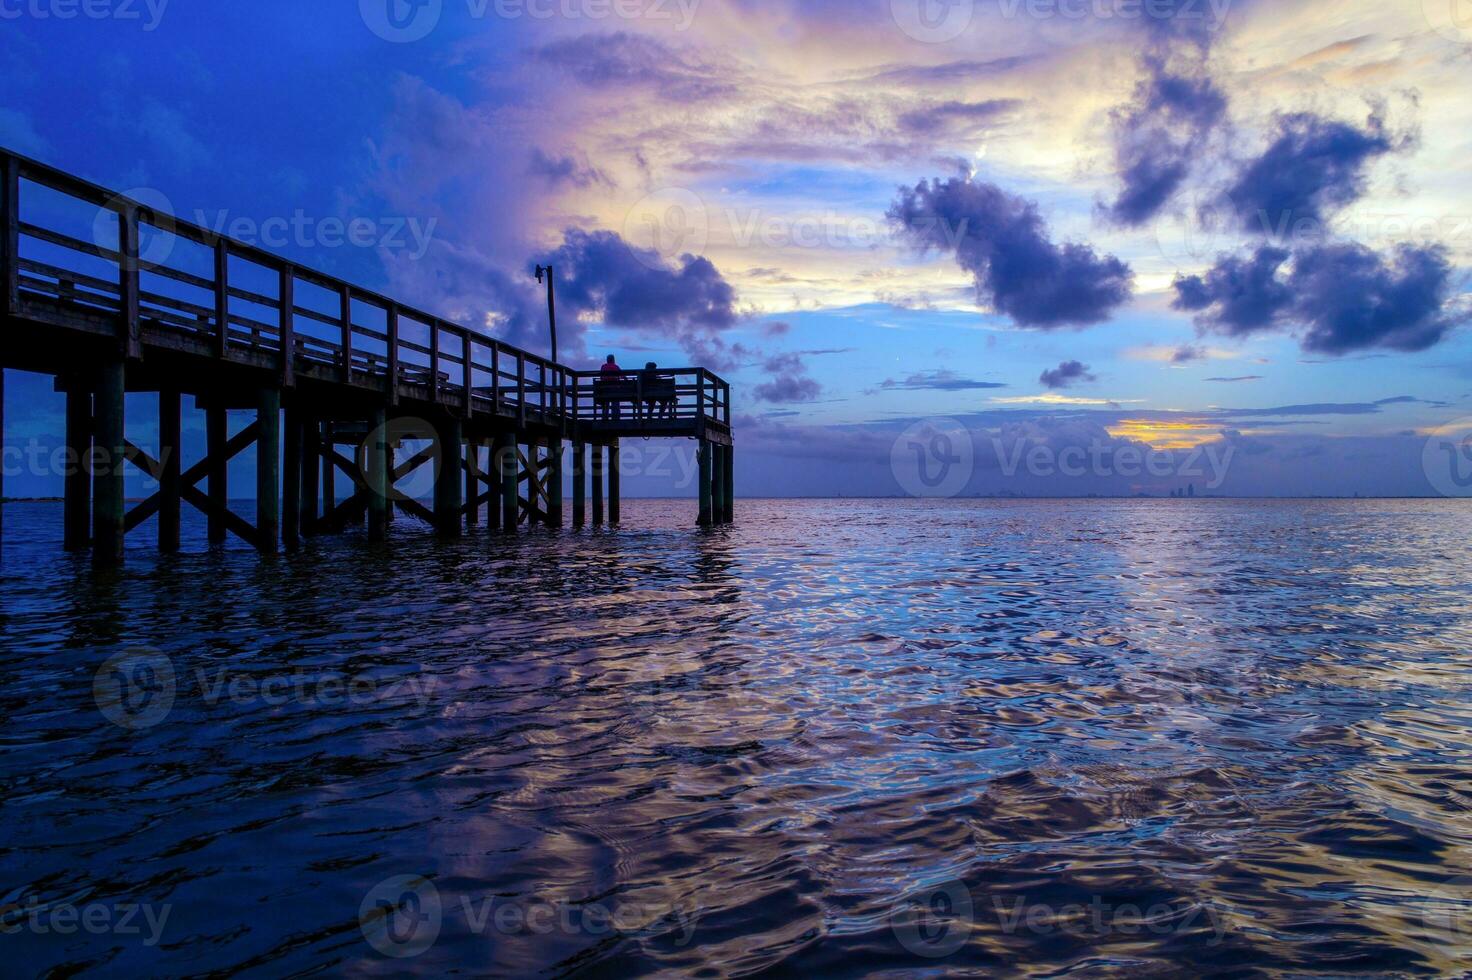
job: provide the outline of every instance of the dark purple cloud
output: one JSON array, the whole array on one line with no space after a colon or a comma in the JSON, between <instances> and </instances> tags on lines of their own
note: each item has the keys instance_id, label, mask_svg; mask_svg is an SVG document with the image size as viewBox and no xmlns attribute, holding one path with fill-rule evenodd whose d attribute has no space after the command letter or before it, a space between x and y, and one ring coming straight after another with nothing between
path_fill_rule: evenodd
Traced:
<instances>
[{"instance_id":1,"label":"dark purple cloud","mask_svg":"<svg viewBox=\"0 0 1472 980\"><path fill-rule=\"evenodd\" d=\"M1112 115L1117 170L1124 187L1108 209L1109 217L1118 224L1135 227L1153 218L1169 203L1187 178L1209 135L1226 115L1227 101L1212 79L1203 74L1193 77L1168 71L1163 59L1151 56L1146 58L1147 78L1140 83L1130 104L1116 109Z\"/></svg>"},{"instance_id":2,"label":"dark purple cloud","mask_svg":"<svg viewBox=\"0 0 1472 980\"><path fill-rule=\"evenodd\" d=\"M1242 231L1278 238L1291 236L1306 223L1319 228L1330 215L1364 195L1368 165L1375 159L1406 144L1390 137L1380 114L1372 115L1364 129L1308 113L1297 113L1280 117L1272 140L1263 154L1244 167L1225 194Z\"/></svg>"},{"instance_id":3,"label":"dark purple cloud","mask_svg":"<svg viewBox=\"0 0 1472 980\"><path fill-rule=\"evenodd\" d=\"M719 334L736 323L735 291L708 259L686 254L674 263L665 262L657 253L636 247L614 232L568 229L561 247L538 257L533 264L551 264L556 269L559 311L566 310L568 324L581 324L585 317L597 317L610 326L627 328L672 339L693 354L719 340Z\"/></svg>"},{"instance_id":4,"label":"dark purple cloud","mask_svg":"<svg viewBox=\"0 0 1472 980\"><path fill-rule=\"evenodd\" d=\"M1239 336L1274 327L1282 313L1291 305L1293 298L1288 286L1278 278L1278 272L1291 256L1288 250L1262 245L1250 258L1223 255L1205 275L1178 278L1174 284L1177 296L1173 302L1174 309L1199 313L1198 324L1225 335Z\"/></svg>"},{"instance_id":5,"label":"dark purple cloud","mask_svg":"<svg viewBox=\"0 0 1472 980\"><path fill-rule=\"evenodd\" d=\"M921 182L913 188L903 188L886 215L915 246L954 254L960 266L974 275L978 299L1013 319L1018 325L1043 329L1094 324L1105 320L1132 295L1131 268L1113 255L1101 257L1090 247L1079 243L1054 244L1035 203L1005 192L996 185L959 178Z\"/></svg>"},{"instance_id":6,"label":"dark purple cloud","mask_svg":"<svg viewBox=\"0 0 1472 980\"><path fill-rule=\"evenodd\" d=\"M1096 376L1091 373L1088 366L1076 360L1070 360L1061 363L1055 368L1043 371L1039 380L1045 386L1051 389L1066 388L1077 382L1091 382L1097 380Z\"/></svg>"},{"instance_id":7,"label":"dark purple cloud","mask_svg":"<svg viewBox=\"0 0 1472 980\"><path fill-rule=\"evenodd\" d=\"M1386 256L1355 242L1311 247L1291 256L1287 250L1262 245L1250 259L1226 255L1205 275L1177 279L1175 308L1196 312L1200 328L1235 336L1287 326L1302 327L1301 344L1305 351L1336 355L1375 347L1414 352L1434 346L1464 317L1452 309L1451 267L1443 247L1402 245ZM1292 257L1292 269L1285 274L1282 269Z\"/></svg>"}]
</instances>

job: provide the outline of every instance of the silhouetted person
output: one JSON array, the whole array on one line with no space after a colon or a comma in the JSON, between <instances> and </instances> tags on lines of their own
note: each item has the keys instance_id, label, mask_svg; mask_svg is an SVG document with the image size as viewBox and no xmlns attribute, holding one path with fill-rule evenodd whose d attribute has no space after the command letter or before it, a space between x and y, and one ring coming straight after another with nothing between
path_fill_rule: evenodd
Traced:
<instances>
[{"instance_id":1,"label":"silhouetted person","mask_svg":"<svg viewBox=\"0 0 1472 980\"><path fill-rule=\"evenodd\" d=\"M602 415L604 419L621 417L621 400L612 394L612 389L623 381L623 369L618 365L614 355L610 353L600 370L600 379L595 389L602 389L604 396L601 400ZM637 403L635 407L637 414Z\"/></svg>"}]
</instances>

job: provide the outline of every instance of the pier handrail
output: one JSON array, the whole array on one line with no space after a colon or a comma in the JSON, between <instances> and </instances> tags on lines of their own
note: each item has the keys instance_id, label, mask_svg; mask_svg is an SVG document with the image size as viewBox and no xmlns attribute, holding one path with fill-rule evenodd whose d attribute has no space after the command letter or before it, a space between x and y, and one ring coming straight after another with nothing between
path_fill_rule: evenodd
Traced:
<instances>
[{"instance_id":1,"label":"pier handrail","mask_svg":"<svg viewBox=\"0 0 1472 980\"><path fill-rule=\"evenodd\" d=\"M632 406L646 407L646 395L656 395L666 399L673 395L674 403L670 412L654 418L667 420L696 419L730 426L730 387L728 383L704 368L657 368L655 373L662 382L672 382L646 394L642 369L622 370L612 377L600 371L571 371L574 387L572 414L574 418L584 421L603 421L605 414L599 396L599 386L612 383L628 386L601 401L627 402Z\"/></svg>"},{"instance_id":2,"label":"pier handrail","mask_svg":"<svg viewBox=\"0 0 1472 980\"><path fill-rule=\"evenodd\" d=\"M128 356L140 356L143 320L194 335L209 335L216 357L229 360L243 349L271 352L277 359L283 385L292 386L300 369L335 367L341 381L361 385L380 378L391 398L400 384L428 387L432 400L471 415L479 408L512 407L521 417L550 422L575 420L576 372L547 358L250 244L171 214L155 213L147 204L0 147L0 306L8 314L19 313L23 293L37 294L116 317L120 342ZM119 216L116 247L21 220L23 181ZM145 227L173 235L213 252L213 274L206 276L167 264L171 254L155 262L139 244ZM25 237L66 254L87 256L118 267L114 279L23 257L20 244ZM277 279L275 296L231 282L231 260L252 264ZM297 301L301 283L335 297L335 312L325 312ZM145 287L144 274L209 296L198 302ZM355 305L377 310L382 326L364 323ZM299 325L332 331L330 338L298 330Z\"/></svg>"}]
</instances>

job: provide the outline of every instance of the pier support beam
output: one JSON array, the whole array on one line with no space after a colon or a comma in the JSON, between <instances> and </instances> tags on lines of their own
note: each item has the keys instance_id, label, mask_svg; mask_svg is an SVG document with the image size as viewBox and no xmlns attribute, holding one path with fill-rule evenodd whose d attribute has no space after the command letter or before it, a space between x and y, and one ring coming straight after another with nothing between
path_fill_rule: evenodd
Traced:
<instances>
[{"instance_id":1,"label":"pier support beam","mask_svg":"<svg viewBox=\"0 0 1472 980\"><path fill-rule=\"evenodd\" d=\"M519 481L517 451L517 446L514 434L503 434L496 437L495 442L494 463L498 467L502 514L502 530L506 533L516 533L520 519L519 508Z\"/></svg>"},{"instance_id":2,"label":"pier support beam","mask_svg":"<svg viewBox=\"0 0 1472 980\"><path fill-rule=\"evenodd\" d=\"M302 417L294 399L286 406L282 469L283 481L281 513L281 536L285 547L294 550L300 546L302 519L302 494L304 464L303 453L304 434Z\"/></svg>"},{"instance_id":3,"label":"pier support beam","mask_svg":"<svg viewBox=\"0 0 1472 980\"><path fill-rule=\"evenodd\" d=\"M586 522L587 472L587 446L581 442L574 442L572 446L573 518L573 528L582 528Z\"/></svg>"},{"instance_id":4,"label":"pier support beam","mask_svg":"<svg viewBox=\"0 0 1472 980\"><path fill-rule=\"evenodd\" d=\"M548 440L549 458L545 477L547 502L547 524L549 528L560 529L564 526L564 489L563 444L560 436Z\"/></svg>"},{"instance_id":5,"label":"pier support beam","mask_svg":"<svg viewBox=\"0 0 1472 980\"><path fill-rule=\"evenodd\" d=\"M65 394L66 402L65 437L68 466L64 486L64 547L67 552L84 551L90 544L92 441L93 419L91 390L78 379L72 379Z\"/></svg>"},{"instance_id":6,"label":"pier support beam","mask_svg":"<svg viewBox=\"0 0 1472 980\"><path fill-rule=\"evenodd\" d=\"M330 530L325 523L325 519L333 513L337 505L336 480L337 467L330 455L324 454L321 460L321 504L320 517L324 522L321 528L324 532ZM331 421L323 421L321 428L321 445L329 454L336 451L334 425Z\"/></svg>"},{"instance_id":7,"label":"pier support beam","mask_svg":"<svg viewBox=\"0 0 1472 980\"><path fill-rule=\"evenodd\" d=\"M725 469L726 457L725 446L715 445L712 451L712 485L711 489L712 501L712 515L714 523L721 524L725 522Z\"/></svg>"},{"instance_id":8,"label":"pier support beam","mask_svg":"<svg viewBox=\"0 0 1472 980\"><path fill-rule=\"evenodd\" d=\"M298 509L301 521L301 533L308 538L318 534L320 509L319 500L321 492L319 462L321 454L321 429L315 419L304 417L299 419L303 435L301 474L301 492Z\"/></svg>"},{"instance_id":9,"label":"pier support beam","mask_svg":"<svg viewBox=\"0 0 1472 980\"><path fill-rule=\"evenodd\" d=\"M182 473L181 465L182 441L181 399L178 390L164 390L159 392L159 464L161 468L159 493L160 497L157 530L159 550L164 553L176 553L180 548Z\"/></svg>"},{"instance_id":10,"label":"pier support beam","mask_svg":"<svg viewBox=\"0 0 1472 980\"><path fill-rule=\"evenodd\" d=\"M208 517L208 540L211 545L220 545L225 542L227 531L224 516L228 503L228 458L226 454L228 435L227 414L225 408L211 403L206 409L207 451L209 461L207 477L210 506Z\"/></svg>"},{"instance_id":11,"label":"pier support beam","mask_svg":"<svg viewBox=\"0 0 1472 980\"><path fill-rule=\"evenodd\" d=\"M94 405L96 450L93 455L93 559L97 565L116 565L122 562L125 525L124 470L125 466L125 370L123 361L117 360L103 365L99 372Z\"/></svg>"},{"instance_id":12,"label":"pier support beam","mask_svg":"<svg viewBox=\"0 0 1472 980\"><path fill-rule=\"evenodd\" d=\"M434 490L434 514L437 533L442 537L452 538L461 536L464 505L462 493L464 486L462 455L463 432L461 420L452 417L441 421L436 427L440 453L439 468L436 474Z\"/></svg>"},{"instance_id":13,"label":"pier support beam","mask_svg":"<svg viewBox=\"0 0 1472 980\"><path fill-rule=\"evenodd\" d=\"M389 476L391 468L390 448L388 442L386 409L380 408L373 411L368 421L369 430L364 448L367 457L365 469L368 482L368 532L370 541L379 542L386 540L388 527L389 495Z\"/></svg>"},{"instance_id":14,"label":"pier support beam","mask_svg":"<svg viewBox=\"0 0 1472 980\"><path fill-rule=\"evenodd\" d=\"M592 448L592 472L591 476L592 496L592 522L595 527L601 527L604 523L604 515L605 499L603 490L604 486L605 447L595 444Z\"/></svg>"},{"instance_id":15,"label":"pier support beam","mask_svg":"<svg viewBox=\"0 0 1472 980\"><path fill-rule=\"evenodd\" d=\"M484 470L485 491L488 496L486 511L487 529L498 532L502 526L502 505L500 471L495 439L486 442L486 466Z\"/></svg>"},{"instance_id":16,"label":"pier support beam","mask_svg":"<svg viewBox=\"0 0 1472 980\"><path fill-rule=\"evenodd\" d=\"M621 469L620 446L619 441L615 439L609 447L608 489L609 497L609 525L618 526L621 521Z\"/></svg>"},{"instance_id":17,"label":"pier support beam","mask_svg":"<svg viewBox=\"0 0 1472 980\"><path fill-rule=\"evenodd\" d=\"M699 513L698 524L703 527L710 526L713 522L712 477L713 463L713 446L708 440L701 440L699 447Z\"/></svg>"},{"instance_id":18,"label":"pier support beam","mask_svg":"<svg viewBox=\"0 0 1472 980\"><path fill-rule=\"evenodd\" d=\"M725 463L722 470L724 478L724 523L734 523L734 446L724 446Z\"/></svg>"},{"instance_id":19,"label":"pier support beam","mask_svg":"<svg viewBox=\"0 0 1472 980\"><path fill-rule=\"evenodd\" d=\"M465 522L468 527L475 527L479 525L481 507L479 501L483 491L481 475L483 471L480 463L481 447L478 442L470 441L465 444L464 479L464 492Z\"/></svg>"},{"instance_id":20,"label":"pier support beam","mask_svg":"<svg viewBox=\"0 0 1472 980\"><path fill-rule=\"evenodd\" d=\"M277 552L280 536L281 393L279 388L265 387L259 390L257 411L259 430L257 445L256 537L258 550L267 553Z\"/></svg>"}]
</instances>

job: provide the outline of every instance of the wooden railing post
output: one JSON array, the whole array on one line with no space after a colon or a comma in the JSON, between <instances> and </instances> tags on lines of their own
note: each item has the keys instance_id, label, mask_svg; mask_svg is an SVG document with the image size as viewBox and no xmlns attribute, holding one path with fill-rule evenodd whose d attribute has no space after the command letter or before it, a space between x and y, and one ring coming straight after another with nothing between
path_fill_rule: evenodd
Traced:
<instances>
[{"instance_id":1,"label":"wooden railing post","mask_svg":"<svg viewBox=\"0 0 1472 980\"><path fill-rule=\"evenodd\" d=\"M526 421L526 383L525 356L524 352L518 352L516 361L517 365L518 418L520 424L524 426Z\"/></svg>"},{"instance_id":2,"label":"wooden railing post","mask_svg":"<svg viewBox=\"0 0 1472 980\"><path fill-rule=\"evenodd\" d=\"M126 202L119 212L119 242L118 246L120 299L119 322L119 336L125 356L131 360L142 357L139 304L140 298L139 237L139 216L137 206Z\"/></svg>"},{"instance_id":3,"label":"wooden railing post","mask_svg":"<svg viewBox=\"0 0 1472 980\"><path fill-rule=\"evenodd\" d=\"M16 158L7 154L0 158L0 313L17 313L19 308L19 166Z\"/></svg>"},{"instance_id":4,"label":"wooden railing post","mask_svg":"<svg viewBox=\"0 0 1472 980\"><path fill-rule=\"evenodd\" d=\"M705 412L706 390L706 375L704 369L698 369L697 373L698 383L698 397L696 413L696 420L703 420Z\"/></svg>"},{"instance_id":5,"label":"wooden railing post","mask_svg":"<svg viewBox=\"0 0 1472 980\"><path fill-rule=\"evenodd\" d=\"M229 245L223 237L215 241L215 315L217 330L217 335L215 339L216 355L222 359L228 357L229 330Z\"/></svg>"},{"instance_id":6,"label":"wooden railing post","mask_svg":"<svg viewBox=\"0 0 1472 980\"><path fill-rule=\"evenodd\" d=\"M294 387L294 368L295 344L294 317L295 313L294 292L295 273L292 265L284 264L280 270L279 283L279 302L280 306L279 335L281 350L281 364L282 386L286 388Z\"/></svg>"},{"instance_id":7,"label":"wooden railing post","mask_svg":"<svg viewBox=\"0 0 1472 980\"><path fill-rule=\"evenodd\" d=\"M399 354L398 346L399 334L399 320L397 308L391 304L386 308L386 320L387 348L386 352L387 370L387 393L390 404L397 404L398 398Z\"/></svg>"},{"instance_id":8,"label":"wooden railing post","mask_svg":"<svg viewBox=\"0 0 1472 980\"><path fill-rule=\"evenodd\" d=\"M500 389L500 347L498 343L492 342L491 372L492 376L492 389L491 394L493 406L493 414L498 414L501 406Z\"/></svg>"},{"instance_id":9,"label":"wooden railing post","mask_svg":"<svg viewBox=\"0 0 1472 980\"><path fill-rule=\"evenodd\" d=\"M439 404L439 391L438 384L440 356L439 330L436 323L432 321L428 324L430 332L430 365L429 400L434 404Z\"/></svg>"},{"instance_id":10,"label":"wooden railing post","mask_svg":"<svg viewBox=\"0 0 1472 980\"><path fill-rule=\"evenodd\" d=\"M464 412L465 418L472 418L474 413L473 400L473 343L471 334L467 331L463 335L462 340L463 358L463 384Z\"/></svg>"},{"instance_id":11,"label":"wooden railing post","mask_svg":"<svg viewBox=\"0 0 1472 980\"><path fill-rule=\"evenodd\" d=\"M340 308L340 337L342 381L351 384L352 376L353 343L352 336L352 307L351 290L349 286L343 285L340 290L339 298Z\"/></svg>"}]
</instances>

